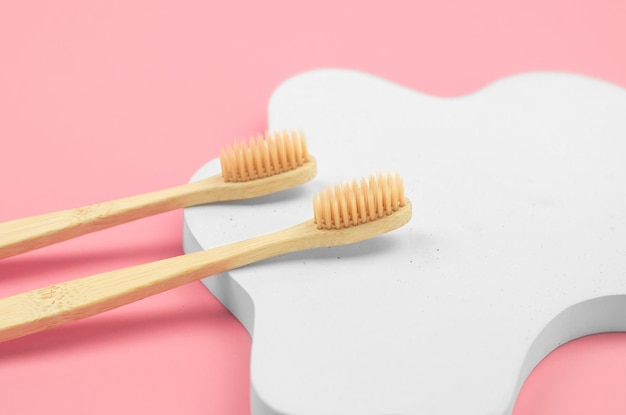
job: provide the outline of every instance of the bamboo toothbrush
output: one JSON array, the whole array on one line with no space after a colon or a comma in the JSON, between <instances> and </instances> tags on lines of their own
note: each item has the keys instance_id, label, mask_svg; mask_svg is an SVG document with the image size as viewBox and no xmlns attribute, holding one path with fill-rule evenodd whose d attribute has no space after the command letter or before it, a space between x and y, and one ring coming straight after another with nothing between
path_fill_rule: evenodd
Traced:
<instances>
[{"instance_id":1,"label":"bamboo toothbrush","mask_svg":"<svg viewBox=\"0 0 626 415\"><path fill-rule=\"evenodd\" d=\"M398 175L377 175L365 180L332 187L317 194L314 199L314 218L281 231L219 247L70 281L5 298L0 300L0 341L9 340L103 312L182 285L212 275L286 253L315 248L343 245L358 242L393 230L407 223L411 217L411 204L404 196L402 181Z\"/></svg>"},{"instance_id":2,"label":"bamboo toothbrush","mask_svg":"<svg viewBox=\"0 0 626 415\"><path fill-rule=\"evenodd\" d=\"M0 259L11 256L138 219L184 207L208 203L253 198L297 186L313 178L316 173L316 162L308 152L305 139L302 133L276 133L251 138L247 141L227 147L220 153L221 174L198 181L167 189L97 204L0 223Z\"/></svg>"}]
</instances>

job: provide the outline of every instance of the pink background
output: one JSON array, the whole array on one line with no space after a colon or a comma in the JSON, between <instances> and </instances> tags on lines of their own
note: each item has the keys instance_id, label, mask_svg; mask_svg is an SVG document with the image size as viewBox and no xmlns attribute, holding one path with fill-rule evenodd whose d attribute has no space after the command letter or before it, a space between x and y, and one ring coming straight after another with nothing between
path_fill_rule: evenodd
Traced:
<instances>
[{"instance_id":1,"label":"pink background","mask_svg":"<svg viewBox=\"0 0 626 415\"><path fill-rule=\"evenodd\" d=\"M449 97L472 92L503 76L527 71L560 70L590 75L626 87L626 1L609 1L429 1L377 2L322 0L303 2L274 0L261 2L139 1L5 1L0 4L0 221L127 196L186 182L196 169L217 155L220 145L265 130L268 95L283 80L302 71L324 67L350 68L370 72L427 93ZM99 414L122 413L167 414L249 414L249 355L251 343L246 331L199 282L113 311L42 333L0 344L0 414ZM181 253L181 212L171 212L0 262L0 297L57 282ZM532 373L519 398L514 415L626 413L626 334L607 334L580 339L556 350Z\"/></svg>"}]
</instances>

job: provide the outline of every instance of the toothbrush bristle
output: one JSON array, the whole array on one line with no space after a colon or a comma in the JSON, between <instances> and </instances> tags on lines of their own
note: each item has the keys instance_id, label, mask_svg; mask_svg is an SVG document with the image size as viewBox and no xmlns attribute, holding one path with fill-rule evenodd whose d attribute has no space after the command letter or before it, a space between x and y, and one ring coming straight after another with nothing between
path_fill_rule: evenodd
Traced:
<instances>
[{"instance_id":1,"label":"toothbrush bristle","mask_svg":"<svg viewBox=\"0 0 626 415\"><path fill-rule=\"evenodd\" d=\"M378 174L362 180L336 185L319 192L314 198L314 221L318 229L339 229L357 225L375 220L384 216L392 214L405 204L405 199L402 178L397 174Z\"/></svg>"},{"instance_id":2,"label":"toothbrush bristle","mask_svg":"<svg viewBox=\"0 0 626 415\"><path fill-rule=\"evenodd\" d=\"M262 178L278 174L298 168L310 160L304 136L301 132L292 131L291 133L284 131L271 134L266 132L264 136L260 134L252 137L247 141L243 141L227 147L221 151L220 157L222 176L226 182L243 182Z\"/></svg>"}]
</instances>

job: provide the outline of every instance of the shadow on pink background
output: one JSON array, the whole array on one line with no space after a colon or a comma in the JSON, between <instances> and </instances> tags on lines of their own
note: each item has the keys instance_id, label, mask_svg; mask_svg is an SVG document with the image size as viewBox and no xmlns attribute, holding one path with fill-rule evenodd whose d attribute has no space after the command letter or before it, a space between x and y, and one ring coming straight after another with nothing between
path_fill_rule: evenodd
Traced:
<instances>
[{"instance_id":1,"label":"shadow on pink background","mask_svg":"<svg viewBox=\"0 0 626 415\"><path fill-rule=\"evenodd\" d=\"M472 92L506 75L537 70L569 71L595 77L626 87L626 3L621 1L440 1L368 2L319 0L315 2L267 1L263 2L119 1L3 2L0 7L0 221L117 198L186 182L196 169L216 156L221 145L264 130L268 96L281 81L302 71L324 67L356 68L433 95L454 96ZM169 414L249 414L249 363L250 339L244 329L199 282L108 312L109 313L0 345L0 414L99 414L122 413ZM181 212L171 212L20 256L0 261L0 297L57 282L182 253ZM514 415L626 413L623 385L626 381L626 334L606 334L579 339L556 350L532 373L519 398Z\"/></svg>"}]
</instances>

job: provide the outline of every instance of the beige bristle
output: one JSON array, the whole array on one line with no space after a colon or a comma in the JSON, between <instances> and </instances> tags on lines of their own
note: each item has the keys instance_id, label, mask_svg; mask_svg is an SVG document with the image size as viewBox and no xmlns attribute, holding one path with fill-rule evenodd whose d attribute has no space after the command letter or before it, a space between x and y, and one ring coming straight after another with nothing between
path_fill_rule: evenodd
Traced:
<instances>
[{"instance_id":1,"label":"beige bristle","mask_svg":"<svg viewBox=\"0 0 626 415\"><path fill-rule=\"evenodd\" d=\"M392 214L405 204L405 200L402 179L398 174L379 174L362 180L343 184L328 188L318 193L314 198L314 221L318 229L340 229L375 220L384 216Z\"/></svg>"},{"instance_id":2,"label":"beige bristle","mask_svg":"<svg viewBox=\"0 0 626 415\"><path fill-rule=\"evenodd\" d=\"M310 160L304 136L301 132L292 131L291 133L284 131L283 132L265 133L265 136L252 137L246 142L236 143L223 149L220 154L220 160L222 172L222 176L226 182L241 182L263 178L295 169Z\"/></svg>"}]
</instances>

